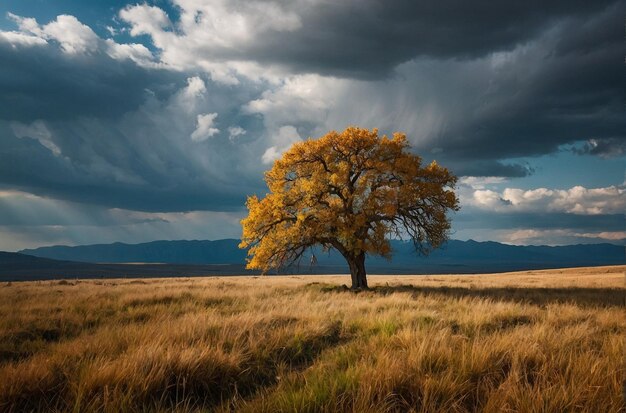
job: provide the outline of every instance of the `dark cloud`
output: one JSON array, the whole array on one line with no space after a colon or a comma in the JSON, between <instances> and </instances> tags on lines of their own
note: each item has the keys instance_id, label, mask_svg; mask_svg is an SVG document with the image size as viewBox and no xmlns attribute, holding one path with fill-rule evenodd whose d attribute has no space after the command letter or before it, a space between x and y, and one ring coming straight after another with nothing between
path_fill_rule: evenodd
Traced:
<instances>
[{"instance_id":1,"label":"dark cloud","mask_svg":"<svg viewBox=\"0 0 626 413\"><path fill-rule=\"evenodd\" d=\"M97 205L91 205L80 203L75 203L42 197L36 197L32 195L19 192L12 192L0 195L0 227L10 228L21 231L26 231L25 227L61 227L92 226L105 227L154 223L167 223L167 220L157 216L152 218L149 213L145 216L135 217Z\"/></svg>"},{"instance_id":2,"label":"dark cloud","mask_svg":"<svg viewBox=\"0 0 626 413\"><path fill-rule=\"evenodd\" d=\"M605 158L609 158L622 156L626 154L626 139L620 138L605 138L603 139L590 139L581 146L572 148L573 152L580 155L596 155Z\"/></svg>"},{"instance_id":3,"label":"dark cloud","mask_svg":"<svg viewBox=\"0 0 626 413\"><path fill-rule=\"evenodd\" d=\"M623 14L618 12L624 5L620 2L598 14L569 20L552 28L529 44L503 56L497 68L486 68L484 77L477 75L468 79L484 86L483 90L469 89L465 95L458 94L467 112L453 115L436 143L427 143L422 149L429 150L436 144L449 159L480 161L542 155L558 151L561 145L584 141L590 142L580 150L585 153L603 156L622 156L626 142L626 119L623 115L623 53ZM453 79L465 64L451 63ZM444 66L441 76L447 77ZM495 167L493 174L499 173Z\"/></svg>"},{"instance_id":4,"label":"dark cloud","mask_svg":"<svg viewBox=\"0 0 626 413\"><path fill-rule=\"evenodd\" d=\"M562 144L594 139L597 144L579 150L596 155L623 154L626 119L623 115L622 80L623 40L622 1L480 2L445 1L433 2L322 2L298 11L303 26L294 32L264 32L251 45L227 51L215 58L241 57L263 63L281 64L297 72L310 72L350 78L331 85L346 92L333 102L324 98L335 90L325 90L311 96L278 96L275 112L247 113L241 108L267 91L269 96L282 85L241 80L240 85L207 84L207 93L195 107L177 106L173 100L194 73L146 69L129 60L116 60L101 52L68 56L55 45L15 48L0 42L0 186L57 198L106 206L147 211L232 210L242 207L246 194L263 193L261 156L273 143L270 135L285 125L297 126L302 137L334 124L359 123L360 117L372 114L365 126L407 131L417 152L429 154L459 175L521 177L534 173L533 166L506 159L552 153ZM27 124L43 118L60 153L56 154L33 134L18 137L10 125L16 121ZM190 141L199 114L217 113L216 126L221 132L205 142ZM435 107L441 126L432 132L421 132L421 123L411 118L423 108ZM246 130L237 143L228 142L228 127L240 126ZM297 91L315 89L315 82L292 88Z\"/></svg>"},{"instance_id":5,"label":"dark cloud","mask_svg":"<svg viewBox=\"0 0 626 413\"><path fill-rule=\"evenodd\" d=\"M236 153L227 153L227 147L214 153L204 145L193 146L184 141L179 144L162 135L142 136L129 136L119 133L109 133L93 126L84 129L85 134L79 134L68 127L51 128L63 153L58 157L43 146L35 139L10 137L9 127L0 128L0 187L22 190L43 196L110 207L144 211L240 210L245 201L245 195L261 188L261 178L248 180L240 173L228 175L228 170L235 171ZM198 151L198 159L188 153L193 150ZM188 136L173 136L179 139L189 139ZM222 169L223 173L216 172L213 168ZM206 167L205 162L213 163Z\"/></svg>"},{"instance_id":6,"label":"dark cloud","mask_svg":"<svg viewBox=\"0 0 626 413\"><path fill-rule=\"evenodd\" d=\"M350 1L312 3L297 12L301 16L302 28L292 33L270 33L260 38L243 53L248 56L254 56L255 60L284 64L298 71L350 77L373 78L387 75L399 64L417 57L468 59L480 57L495 51L509 50L534 38L537 34L559 21L570 18L585 17L610 5L613 1L533 1L529 2L507 1L465 1L459 0L427 1L397 0L391 1L354 0Z\"/></svg>"},{"instance_id":7,"label":"dark cloud","mask_svg":"<svg viewBox=\"0 0 626 413\"><path fill-rule=\"evenodd\" d=\"M478 211L473 209L463 210L453 217L455 227L466 229L526 229L530 228L543 230L564 229L593 232L616 231L623 229L626 216L622 214L583 215L566 213L527 213L523 212L501 213Z\"/></svg>"},{"instance_id":8,"label":"dark cloud","mask_svg":"<svg viewBox=\"0 0 626 413\"><path fill-rule=\"evenodd\" d=\"M0 188L20 190L47 197L109 207L145 211L239 210L245 202L245 195L261 188L262 173L251 173L255 163L238 165L241 154L228 139L228 126L260 129L259 119L241 113L239 106L257 95L259 86L244 83L238 88L209 83L210 93L205 88L206 77L198 77L199 90L185 94L187 82L196 74L141 67L129 60L115 60L100 50L90 54L64 54L55 44L33 47L12 47L0 41L0 127ZM197 124L197 115L218 112L217 125L222 132L210 142L193 142L190 137ZM36 124L45 131L43 140ZM255 134L247 133L246 139L255 138Z\"/></svg>"},{"instance_id":9,"label":"dark cloud","mask_svg":"<svg viewBox=\"0 0 626 413\"><path fill-rule=\"evenodd\" d=\"M457 176L471 176L484 177L493 176L513 178L518 178L528 176L534 173L534 169L530 165L517 163L508 163L496 161L482 160L467 160L469 161L455 159L451 159L444 157L435 157L436 160L449 169Z\"/></svg>"},{"instance_id":10,"label":"dark cloud","mask_svg":"<svg viewBox=\"0 0 626 413\"><path fill-rule=\"evenodd\" d=\"M141 92L133 103L111 101L100 95L89 96L91 89L79 85L83 80L76 79L77 88L83 87L81 94L93 103L88 107L75 109L76 102L62 92L50 95L50 108L38 114L36 106L25 112L26 122L0 121L0 188L21 190L48 197L109 207L143 211L240 210L244 204L246 195L261 190L262 176L260 162L239 162L252 156L228 139L228 127L260 128L255 117L240 114L239 105L256 94L255 86L232 92L228 86L209 84L212 93L207 92L204 81L197 77L196 84L203 86L194 92L189 90L182 74L173 74L167 80L178 80L164 95ZM216 125L222 132L205 142L193 142L190 137L196 127L198 114L217 112ZM106 73L119 67L117 62L104 59L98 72ZM159 80L161 74L143 70L144 84ZM34 123L28 123L28 111L31 117L45 119ZM128 85L129 100L134 98L134 86ZM74 73L81 73L86 67L73 68ZM255 137L253 133L247 133L246 139ZM100 108L107 109L106 113L97 113ZM118 107L108 109L110 104Z\"/></svg>"},{"instance_id":11,"label":"dark cloud","mask_svg":"<svg viewBox=\"0 0 626 413\"><path fill-rule=\"evenodd\" d=\"M29 121L37 119L55 120L76 118L80 116L115 117L137 108L146 98L147 94L155 94L161 98L175 91L175 84L183 84L185 77L178 73L168 71L142 68L130 60L116 60L101 52L91 54L73 55L61 53L56 45L51 45L32 47L13 47L8 43L0 42L0 114L0 119L8 120Z\"/></svg>"}]
</instances>

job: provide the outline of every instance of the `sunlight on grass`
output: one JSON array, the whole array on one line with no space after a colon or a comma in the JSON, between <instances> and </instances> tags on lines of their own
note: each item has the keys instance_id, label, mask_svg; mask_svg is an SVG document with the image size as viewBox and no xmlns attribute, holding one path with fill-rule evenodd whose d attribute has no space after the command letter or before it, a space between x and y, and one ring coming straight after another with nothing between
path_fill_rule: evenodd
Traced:
<instances>
[{"instance_id":1,"label":"sunlight on grass","mask_svg":"<svg viewBox=\"0 0 626 413\"><path fill-rule=\"evenodd\" d=\"M134 280L82 280L1 284L0 293L0 411L250 411L328 411L372 412L387 411L588 411L619 412L626 408L621 395L626 318L623 312L623 267L603 267L595 269L565 270L478 276L372 277L373 290L355 293L340 287L347 277L234 277Z\"/></svg>"}]
</instances>

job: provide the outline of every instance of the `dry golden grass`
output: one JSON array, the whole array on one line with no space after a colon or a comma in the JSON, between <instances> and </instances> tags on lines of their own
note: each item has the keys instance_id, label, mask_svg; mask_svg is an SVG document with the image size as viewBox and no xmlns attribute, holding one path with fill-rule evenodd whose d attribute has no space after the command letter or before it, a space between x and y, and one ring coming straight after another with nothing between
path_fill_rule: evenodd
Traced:
<instances>
[{"instance_id":1,"label":"dry golden grass","mask_svg":"<svg viewBox=\"0 0 626 413\"><path fill-rule=\"evenodd\" d=\"M620 412L626 408L622 395L626 318L624 312L624 266L563 270L537 271L491 275L371 276L372 291L354 293L341 288L348 276L225 277L182 279L100 280L5 283L0 286L0 411L248 411L252 412L301 411L353 412L416 411Z\"/></svg>"}]
</instances>

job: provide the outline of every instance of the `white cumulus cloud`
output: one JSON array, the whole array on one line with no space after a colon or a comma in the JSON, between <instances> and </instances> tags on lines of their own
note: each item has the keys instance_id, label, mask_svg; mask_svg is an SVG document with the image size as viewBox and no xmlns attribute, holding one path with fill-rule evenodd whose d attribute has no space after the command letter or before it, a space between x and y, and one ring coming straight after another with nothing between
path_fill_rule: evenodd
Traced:
<instances>
[{"instance_id":1,"label":"white cumulus cloud","mask_svg":"<svg viewBox=\"0 0 626 413\"><path fill-rule=\"evenodd\" d=\"M276 134L272 135L271 139L274 145L266 149L262 156L262 161L264 164L268 164L280 158L281 155L293 144L301 140L301 138L295 127L291 125L287 125L280 128L279 129Z\"/></svg>"},{"instance_id":2,"label":"white cumulus cloud","mask_svg":"<svg viewBox=\"0 0 626 413\"><path fill-rule=\"evenodd\" d=\"M124 8L118 13L121 19L131 24L131 29L130 34L134 36L142 35L146 34L155 37L159 35L165 29L171 26L171 21L165 12L157 6L149 6L144 3Z\"/></svg>"},{"instance_id":3,"label":"white cumulus cloud","mask_svg":"<svg viewBox=\"0 0 626 413\"><path fill-rule=\"evenodd\" d=\"M56 42L64 53L71 55L94 53L100 51L105 53L114 59L121 60L129 59L144 67L159 67L160 63L156 62L152 53L147 47L142 44L136 43L120 44L111 39L102 39L88 26L79 21L74 15L58 15L55 20L41 26L36 19L23 17L8 12L8 17L17 24L19 31L0 31L0 40L9 43L14 47L19 46L43 46L52 41Z\"/></svg>"},{"instance_id":4,"label":"white cumulus cloud","mask_svg":"<svg viewBox=\"0 0 626 413\"><path fill-rule=\"evenodd\" d=\"M246 130L239 126L232 126L228 128L229 136L229 140L231 141L235 141L238 137L246 134Z\"/></svg>"},{"instance_id":5,"label":"white cumulus cloud","mask_svg":"<svg viewBox=\"0 0 626 413\"><path fill-rule=\"evenodd\" d=\"M219 133L219 129L214 127L214 122L218 114L216 113L209 113L207 114L201 114L197 115L197 124L196 129L192 132L191 137L192 140L198 142L202 142L218 133Z\"/></svg>"},{"instance_id":6,"label":"white cumulus cloud","mask_svg":"<svg viewBox=\"0 0 626 413\"><path fill-rule=\"evenodd\" d=\"M153 57L152 53L148 48L141 44L131 43L133 44L119 44L111 39L106 39L105 43L107 47L106 51L109 56L117 60L129 59L142 66L157 66L157 64L153 62Z\"/></svg>"},{"instance_id":7,"label":"white cumulus cloud","mask_svg":"<svg viewBox=\"0 0 626 413\"><path fill-rule=\"evenodd\" d=\"M179 7L180 19L174 24L161 8L144 4L131 5L121 10L119 14L120 19L130 25L130 34L134 36L147 35L151 37L153 43L160 51L160 59L164 65L177 70L201 69L209 73L213 80L226 84L239 84L239 76L255 79L267 78L271 70L242 56L235 58L226 58L233 55L231 51L244 49L258 39L261 34L269 32L289 32L301 27L300 17L294 12L286 9L285 4L270 1L258 2L236 2L225 0L206 1L192 0L178 0L174 3Z\"/></svg>"},{"instance_id":8,"label":"white cumulus cloud","mask_svg":"<svg viewBox=\"0 0 626 413\"><path fill-rule=\"evenodd\" d=\"M79 53L92 52L98 49L98 44L99 38L91 28L81 23L76 17L69 15L59 15L56 20L42 27L43 33L49 38L58 41L63 51L70 54L75 54Z\"/></svg>"},{"instance_id":9,"label":"white cumulus cloud","mask_svg":"<svg viewBox=\"0 0 626 413\"><path fill-rule=\"evenodd\" d=\"M535 245L539 244L556 245L564 245L578 243L582 243L613 242L626 240L626 231L610 231L584 232L567 229L541 230L534 229L521 229L523 230L508 231L502 235L501 241L511 244L524 245Z\"/></svg>"},{"instance_id":10,"label":"white cumulus cloud","mask_svg":"<svg viewBox=\"0 0 626 413\"><path fill-rule=\"evenodd\" d=\"M23 46L41 46L47 44L46 40L37 36L15 31L0 31L0 42L8 43L14 47Z\"/></svg>"},{"instance_id":11,"label":"white cumulus cloud","mask_svg":"<svg viewBox=\"0 0 626 413\"><path fill-rule=\"evenodd\" d=\"M569 189L556 189L540 188L527 190L516 188L505 188L502 192L486 189L475 190L470 197L464 197L464 202L468 205L496 212L551 212L570 213L584 215L615 214L623 214L626 210L626 188L619 186L612 186L601 188L586 188L582 186L576 186Z\"/></svg>"}]
</instances>

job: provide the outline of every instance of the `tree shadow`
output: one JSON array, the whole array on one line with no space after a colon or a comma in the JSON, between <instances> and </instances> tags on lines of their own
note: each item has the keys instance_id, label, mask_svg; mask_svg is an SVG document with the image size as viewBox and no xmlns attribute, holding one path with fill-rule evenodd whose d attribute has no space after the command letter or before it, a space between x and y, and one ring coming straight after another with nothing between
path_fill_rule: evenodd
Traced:
<instances>
[{"instance_id":1,"label":"tree shadow","mask_svg":"<svg viewBox=\"0 0 626 413\"><path fill-rule=\"evenodd\" d=\"M620 288L591 288L569 287L555 288L533 287L486 287L482 288L470 287L436 286L419 286L408 284L375 286L367 290L351 290L344 285L339 286L325 285L321 287L320 291L328 293L341 293L387 295L398 293L409 293L413 299L418 299L423 296L442 296L456 298L485 298L497 301L506 301L544 305L555 303L571 303L583 306L618 307L626 307L626 289Z\"/></svg>"}]
</instances>

